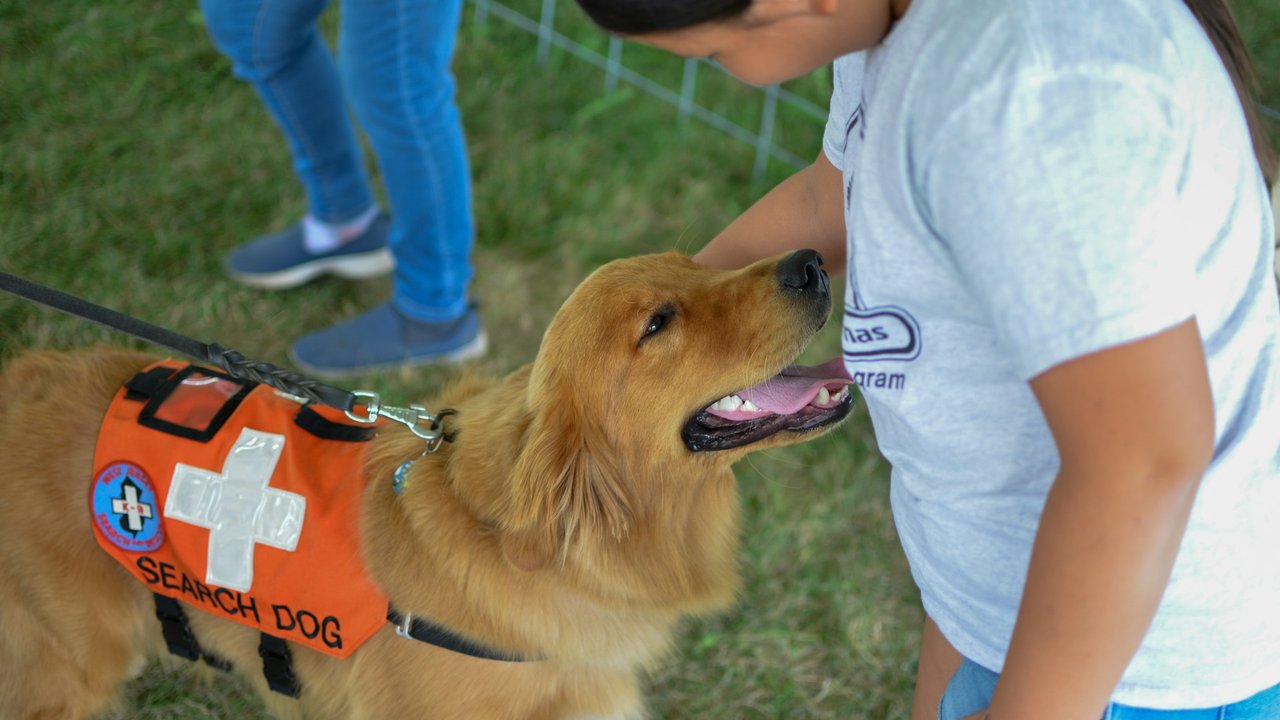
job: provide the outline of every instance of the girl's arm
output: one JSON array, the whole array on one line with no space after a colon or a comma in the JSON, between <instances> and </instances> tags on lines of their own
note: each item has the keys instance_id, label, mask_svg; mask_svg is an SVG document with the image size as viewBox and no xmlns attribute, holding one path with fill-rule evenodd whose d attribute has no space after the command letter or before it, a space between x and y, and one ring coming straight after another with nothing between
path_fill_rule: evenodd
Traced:
<instances>
[{"instance_id":1,"label":"girl's arm","mask_svg":"<svg viewBox=\"0 0 1280 720\"><path fill-rule=\"evenodd\" d=\"M816 160L775 187L730 224L693 257L696 262L718 269L733 269L792 249L811 248L823 255L828 273L842 272L845 262L845 232L842 173L831 164L822 151Z\"/></svg>"},{"instance_id":2,"label":"girl's arm","mask_svg":"<svg viewBox=\"0 0 1280 720\"><path fill-rule=\"evenodd\" d=\"M1101 716L1115 687L1147 631L1170 576L1200 480L1212 456L1214 443L1214 409L1201 340L1194 318L1150 337L1068 361L1032 379L1031 383L1058 446L1062 465L1044 507L1009 653L990 708L990 719L1094 720Z\"/></svg>"}]
</instances>

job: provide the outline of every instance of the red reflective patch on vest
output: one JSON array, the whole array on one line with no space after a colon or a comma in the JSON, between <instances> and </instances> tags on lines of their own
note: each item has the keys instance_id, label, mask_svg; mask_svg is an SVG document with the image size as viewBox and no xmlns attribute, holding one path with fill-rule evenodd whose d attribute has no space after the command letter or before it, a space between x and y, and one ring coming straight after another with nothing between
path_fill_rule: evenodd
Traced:
<instances>
[{"instance_id":1,"label":"red reflective patch on vest","mask_svg":"<svg viewBox=\"0 0 1280 720\"><path fill-rule=\"evenodd\" d=\"M138 424L143 402L127 398L125 388L117 393L106 414L98 438L90 500L92 523L99 545L153 591L183 601L193 607L343 659L386 624L387 597L371 580L360 553L360 507L367 480L362 468L369 443L325 440L299 428L294 419L303 406L265 386L257 386L243 399L214 436L204 443ZM240 388L238 383L195 374L173 390L155 414L165 422L204 429ZM341 412L312 405L311 409L332 422L350 425ZM177 371L186 366L168 361L159 364Z\"/></svg>"}]
</instances>

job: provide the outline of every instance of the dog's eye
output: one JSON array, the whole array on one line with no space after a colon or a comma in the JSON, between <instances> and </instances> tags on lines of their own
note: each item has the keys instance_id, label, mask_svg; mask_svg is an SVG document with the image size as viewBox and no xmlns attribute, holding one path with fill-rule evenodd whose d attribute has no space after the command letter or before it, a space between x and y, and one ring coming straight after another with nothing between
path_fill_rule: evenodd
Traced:
<instances>
[{"instance_id":1,"label":"dog's eye","mask_svg":"<svg viewBox=\"0 0 1280 720\"><path fill-rule=\"evenodd\" d=\"M669 304L666 304L656 310L649 319L640 341L643 342L651 336L664 329L675 314L675 308Z\"/></svg>"}]
</instances>

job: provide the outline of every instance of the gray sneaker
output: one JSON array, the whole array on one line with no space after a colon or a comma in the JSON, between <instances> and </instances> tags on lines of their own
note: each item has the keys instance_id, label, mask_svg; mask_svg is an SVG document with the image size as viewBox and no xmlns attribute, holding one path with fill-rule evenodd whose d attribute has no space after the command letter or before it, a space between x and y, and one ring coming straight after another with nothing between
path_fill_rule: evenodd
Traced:
<instances>
[{"instance_id":1,"label":"gray sneaker","mask_svg":"<svg viewBox=\"0 0 1280 720\"><path fill-rule=\"evenodd\" d=\"M289 351L294 365L305 373L322 378L335 378L353 374L402 367L463 362L483 355L487 348L487 339L475 307L471 306L461 318L445 323L426 323L405 317L389 303L384 303L358 316L300 338Z\"/></svg>"},{"instance_id":2,"label":"gray sneaker","mask_svg":"<svg viewBox=\"0 0 1280 720\"><path fill-rule=\"evenodd\" d=\"M306 249L301 221L282 231L256 238L233 249L225 260L226 271L234 279L249 286L266 289L285 289L298 286L324 273L330 273L349 279L364 279L386 274L394 267L394 261L387 245L390 221L386 215L379 214L364 232L352 240L327 253L313 254Z\"/></svg>"}]
</instances>

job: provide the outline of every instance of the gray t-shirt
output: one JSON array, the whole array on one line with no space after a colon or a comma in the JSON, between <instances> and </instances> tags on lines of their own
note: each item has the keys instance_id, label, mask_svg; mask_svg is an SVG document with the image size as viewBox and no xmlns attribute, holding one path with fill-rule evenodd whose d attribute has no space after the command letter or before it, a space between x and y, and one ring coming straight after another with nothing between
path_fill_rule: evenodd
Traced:
<instances>
[{"instance_id":1,"label":"gray t-shirt","mask_svg":"<svg viewBox=\"0 0 1280 720\"><path fill-rule=\"evenodd\" d=\"M1199 493L1173 575L1153 624L1115 693L1116 702L1156 708L1209 706L1235 701L1280 681L1280 378L1280 325L1269 206L1233 86L1212 46L1182 2L1171 0L916 0L880 47L838 60L824 152L844 174L849 261L842 343L847 366L866 398L880 449L893 466L891 496L895 520L925 607L950 642L967 657L996 671L1003 667L1040 513L1059 464L1055 444L1027 380L1066 360L1162 331L1194 315L1204 339L1216 408L1216 454Z\"/></svg>"}]
</instances>

